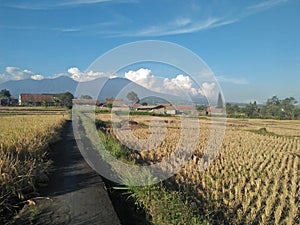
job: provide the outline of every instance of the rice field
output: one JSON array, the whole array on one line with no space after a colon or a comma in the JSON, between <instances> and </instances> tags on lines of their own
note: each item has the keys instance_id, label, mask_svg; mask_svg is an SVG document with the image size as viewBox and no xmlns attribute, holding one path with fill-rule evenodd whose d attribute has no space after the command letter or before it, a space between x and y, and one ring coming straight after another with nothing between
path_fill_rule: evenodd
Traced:
<instances>
[{"instance_id":1,"label":"rice field","mask_svg":"<svg viewBox=\"0 0 300 225\"><path fill-rule=\"evenodd\" d=\"M210 134L211 123L210 119L200 119L200 125L199 142L193 155L187 164L172 178L172 182L166 183L167 188L173 189L177 187L189 196L189 200L205 218L213 224L300 224L300 214L299 210L300 200L300 121L287 121L248 119L228 119L225 136L219 154L213 163L204 171L200 170L202 160L201 159ZM137 162L148 164L159 162L172 153L176 148L180 135L180 123L176 117L164 118L167 128L166 138L152 150L132 153ZM142 139L148 138L151 133L147 126L152 118L140 116L133 116L129 119L138 123L130 127L134 137ZM97 114L97 118L106 121L110 120L110 116ZM114 135L113 131L109 132Z\"/></svg>"},{"instance_id":2,"label":"rice field","mask_svg":"<svg viewBox=\"0 0 300 225\"><path fill-rule=\"evenodd\" d=\"M50 143L53 142L59 138L59 132L67 116L63 115L17 115L11 116L11 112L0 117L0 202L0 222L5 220L5 217L14 213L20 207L19 203L27 199L28 196L35 192L37 185L42 185L47 183L47 178L46 173L50 163L47 158L47 151Z\"/></svg>"}]
</instances>

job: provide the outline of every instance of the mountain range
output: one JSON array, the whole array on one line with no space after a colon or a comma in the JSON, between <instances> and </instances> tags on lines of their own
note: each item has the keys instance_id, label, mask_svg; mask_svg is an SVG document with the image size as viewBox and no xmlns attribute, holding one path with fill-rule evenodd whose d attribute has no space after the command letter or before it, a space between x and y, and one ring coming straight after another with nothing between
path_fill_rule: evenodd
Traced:
<instances>
[{"instance_id":1,"label":"mountain range","mask_svg":"<svg viewBox=\"0 0 300 225\"><path fill-rule=\"evenodd\" d=\"M73 94L76 89L78 82L70 78L65 76L62 76L57 78L51 79L35 80L31 79L17 80L11 80L0 84L0 90L4 89L8 89L13 97L18 98L20 93L27 93L38 94L47 93L52 94L57 93L70 92Z\"/></svg>"},{"instance_id":2,"label":"mountain range","mask_svg":"<svg viewBox=\"0 0 300 225\"><path fill-rule=\"evenodd\" d=\"M29 79L21 80L12 80L0 84L0 90L4 89L8 89L13 97L18 98L21 93L43 94L44 93L53 94L67 92L72 93L75 97L79 97L82 95L90 95L93 99L98 99L103 102L107 98L121 98L126 99L127 94L131 91L133 91L138 94L139 98L145 100L145 102L152 103L159 99L159 103L162 103L162 99L164 99L166 103L187 104L187 100L182 97L169 94L164 94L152 91L137 84L125 78L99 78L91 81L83 82L78 82L67 76L56 77L58 78L38 80ZM207 103L205 97L193 97L193 102L199 104L203 104Z\"/></svg>"}]
</instances>

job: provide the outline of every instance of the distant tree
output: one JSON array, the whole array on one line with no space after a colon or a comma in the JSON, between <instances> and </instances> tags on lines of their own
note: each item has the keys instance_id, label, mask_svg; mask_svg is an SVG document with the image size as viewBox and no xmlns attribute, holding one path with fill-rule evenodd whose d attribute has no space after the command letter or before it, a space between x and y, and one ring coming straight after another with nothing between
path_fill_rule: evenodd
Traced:
<instances>
[{"instance_id":1,"label":"distant tree","mask_svg":"<svg viewBox=\"0 0 300 225\"><path fill-rule=\"evenodd\" d=\"M246 105L244 110L247 117L253 118L258 117L259 113L258 115L258 109L256 101L253 102L255 103L250 102L250 103Z\"/></svg>"},{"instance_id":2,"label":"distant tree","mask_svg":"<svg viewBox=\"0 0 300 225\"><path fill-rule=\"evenodd\" d=\"M71 109L73 104L72 105L72 101L74 98L73 94L70 93L70 92L66 92L64 93L56 94L55 96L58 104L59 106L64 107Z\"/></svg>"},{"instance_id":3,"label":"distant tree","mask_svg":"<svg viewBox=\"0 0 300 225\"><path fill-rule=\"evenodd\" d=\"M300 119L300 107L296 106L297 102L295 98L291 97L283 99L280 99L276 96L271 97L273 98L268 99L265 105L258 107L256 101L251 102L244 107L240 107L237 105L233 105L229 103L226 103L226 111L228 117L236 117L245 116L251 118L262 118L285 119Z\"/></svg>"},{"instance_id":4,"label":"distant tree","mask_svg":"<svg viewBox=\"0 0 300 225\"><path fill-rule=\"evenodd\" d=\"M240 113L241 111L240 107L236 104L234 105L233 106L233 111L236 113Z\"/></svg>"},{"instance_id":5,"label":"distant tree","mask_svg":"<svg viewBox=\"0 0 300 225\"><path fill-rule=\"evenodd\" d=\"M0 92L0 105L10 105L11 101L11 95L9 91L10 90L4 89L3 88Z\"/></svg>"},{"instance_id":6,"label":"distant tree","mask_svg":"<svg viewBox=\"0 0 300 225\"><path fill-rule=\"evenodd\" d=\"M2 89L0 92L0 98L5 98L6 99L11 97L10 91L6 89Z\"/></svg>"},{"instance_id":7,"label":"distant tree","mask_svg":"<svg viewBox=\"0 0 300 225\"><path fill-rule=\"evenodd\" d=\"M89 95L82 95L78 98L81 99L94 99Z\"/></svg>"},{"instance_id":8,"label":"distant tree","mask_svg":"<svg viewBox=\"0 0 300 225\"><path fill-rule=\"evenodd\" d=\"M141 105L146 106L149 104L146 102L142 102Z\"/></svg>"},{"instance_id":9,"label":"distant tree","mask_svg":"<svg viewBox=\"0 0 300 225\"><path fill-rule=\"evenodd\" d=\"M300 107L295 107L294 112L293 110L293 115L294 119L300 119Z\"/></svg>"},{"instance_id":10,"label":"distant tree","mask_svg":"<svg viewBox=\"0 0 300 225\"><path fill-rule=\"evenodd\" d=\"M198 111L199 109L200 111L204 110L209 106L203 105L199 105L196 107Z\"/></svg>"},{"instance_id":11,"label":"distant tree","mask_svg":"<svg viewBox=\"0 0 300 225\"><path fill-rule=\"evenodd\" d=\"M272 105L280 105L280 101L278 97L276 96L274 96L270 99L268 99L266 104L267 106Z\"/></svg>"},{"instance_id":12,"label":"distant tree","mask_svg":"<svg viewBox=\"0 0 300 225\"><path fill-rule=\"evenodd\" d=\"M240 117L241 115L241 113L243 113L242 109L236 104L233 105L229 103L226 103L225 108L226 106L226 112L228 117Z\"/></svg>"},{"instance_id":13,"label":"distant tree","mask_svg":"<svg viewBox=\"0 0 300 225\"><path fill-rule=\"evenodd\" d=\"M231 104L230 103L226 103L226 105L225 106L227 115L229 115L229 116L233 114L233 108Z\"/></svg>"},{"instance_id":14,"label":"distant tree","mask_svg":"<svg viewBox=\"0 0 300 225\"><path fill-rule=\"evenodd\" d=\"M132 91L128 93L127 96L126 96L129 101L131 101L132 104L138 103L140 101L138 95L134 92Z\"/></svg>"},{"instance_id":15,"label":"distant tree","mask_svg":"<svg viewBox=\"0 0 300 225\"><path fill-rule=\"evenodd\" d=\"M293 97L288 97L290 98L285 98L285 99L280 101L281 111L281 116L286 119L293 119L294 117L294 111L296 107L294 106L298 103L297 102Z\"/></svg>"},{"instance_id":16,"label":"distant tree","mask_svg":"<svg viewBox=\"0 0 300 225\"><path fill-rule=\"evenodd\" d=\"M278 96L274 96L270 99L268 99L266 105L262 107L261 112L262 117L266 118L285 119L293 119L295 116L295 108L296 110L295 104L298 102L292 97L286 98L282 100L276 97Z\"/></svg>"}]
</instances>

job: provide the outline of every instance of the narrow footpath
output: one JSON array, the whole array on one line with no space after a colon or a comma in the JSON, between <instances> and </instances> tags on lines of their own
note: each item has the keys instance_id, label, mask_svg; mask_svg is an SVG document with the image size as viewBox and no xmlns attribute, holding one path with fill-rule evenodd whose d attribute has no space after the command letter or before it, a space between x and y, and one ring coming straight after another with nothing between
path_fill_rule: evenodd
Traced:
<instances>
[{"instance_id":1,"label":"narrow footpath","mask_svg":"<svg viewBox=\"0 0 300 225\"><path fill-rule=\"evenodd\" d=\"M33 224L39 224L60 225L64 224L81 225L85 224L92 225L119 225L120 223L112 204L102 179L84 160L76 144L72 127L72 122L68 121L63 130L62 135L62 139L52 146L50 156L53 161L53 168L51 172L48 186L40 190L41 195L44 197L36 201L36 207L38 207L38 215Z\"/></svg>"}]
</instances>

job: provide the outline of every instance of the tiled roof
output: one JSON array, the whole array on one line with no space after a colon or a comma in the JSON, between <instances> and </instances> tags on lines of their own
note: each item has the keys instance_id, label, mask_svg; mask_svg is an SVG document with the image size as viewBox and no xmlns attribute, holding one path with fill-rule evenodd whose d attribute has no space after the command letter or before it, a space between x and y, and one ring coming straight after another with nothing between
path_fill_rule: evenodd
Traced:
<instances>
[{"instance_id":1,"label":"tiled roof","mask_svg":"<svg viewBox=\"0 0 300 225\"><path fill-rule=\"evenodd\" d=\"M192 110L190 111L195 110L196 110L195 106L191 105L176 105L175 107L176 109L181 111L186 110Z\"/></svg>"},{"instance_id":2,"label":"tiled roof","mask_svg":"<svg viewBox=\"0 0 300 225\"><path fill-rule=\"evenodd\" d=\"M23 102L35 102L50 101L54 101L54 95L52 94L20 94L20 100Z\"/></svg>"},{"instance_id":3,"label":"tiled roof","mask_svg":"<svg viewBox=\"0 0 300 225\"><path fill-rule=\"evenodd\" d=\"M73 99L72 102L73 100L73 104L82 104L93 105L101 103L97 100L95 99Z\"/></svg>"}]
</instances>

